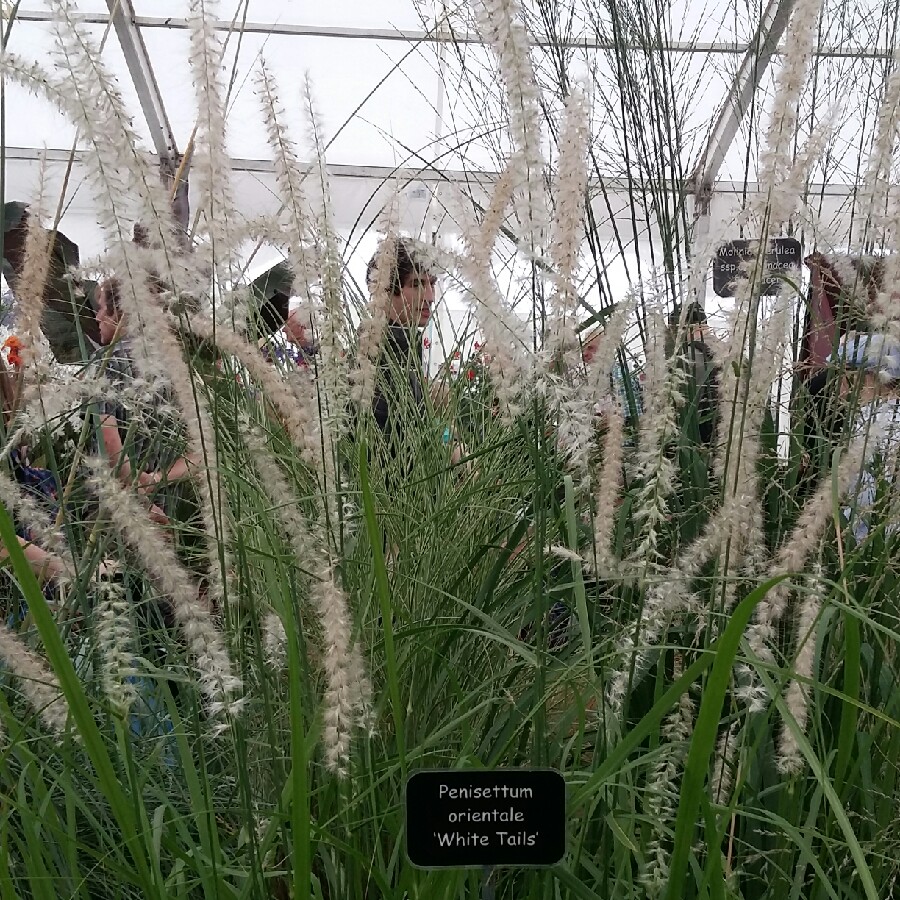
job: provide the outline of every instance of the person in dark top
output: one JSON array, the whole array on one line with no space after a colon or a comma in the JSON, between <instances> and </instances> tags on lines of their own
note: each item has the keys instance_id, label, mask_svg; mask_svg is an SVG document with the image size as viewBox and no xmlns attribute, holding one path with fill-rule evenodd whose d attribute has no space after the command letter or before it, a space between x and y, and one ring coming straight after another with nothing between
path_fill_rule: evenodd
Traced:
<instances>
[{"instance_id":1,"label":"person in dark top","mask_svg":"<svg viewBox=\"0 0 900 900\"><path fill-rule=\"evenodd\" d=\"M58 485L52 472L46 469L33 466L28 457L28 447L18 446L10 450L7 459L13 477L22 492L38 503L39 507L46 516L46 525L51 526L58 512ZM18 541L32 570L40 578L52 580L63 574L64 568L58 557L39 546L33 527L14 515L14 523ZM0 396L5 436L8 433L19 402L19 391L18 376L13 374L0 355ZM10 353L10 365L17 370L22 362ZM0 563L8 558L6 547L0 547Z\"/></svg>"},{"instance_id":2,"label":"person in dark top","mask_svg":"<svg viewBox=\"0 0 900 900\"><path fill-rule=\"evenodd\" d=\"M411 469L410 442L415 422L424 420L427 414L427 384L423 369L423 351L421 333L430 320L434 298L435 278L402 240L390 239L394 246L381 246L368 265L367 282L372 292L383 285L387 288L390 300L383 348L380 356L372 409L376 425L383 440L387 463L398 467L401 473ZM392 266L388 277L382 277L377 268L385 264Z\"/></svg>"},{"instance_id":3,"label":"person in dark top","mask_svg":"<svg viewBox=\"0 0 900 900\"><path fill-rule=\"evenodd\" d=\"M134 363L132 339L129 335L128 318L121 305L121 285L114 277L102 283L98 291L96 316L103 351L96 362L109 386L109 392L97 405L96 414L99 420L97 453L102 450L112 470L124 485L134 488L149 509L148 521L160 526L187 522L183 493L178 484L201 474L200 459L185 454L185 435L175 405L174 391L166 383L146 384ZM169 666L170 643L175 632L174 612L167 598L148 593L140 579L129 578L127 590L134 604L138 625L140 653L161 670ZM138 685L142 711L129 717L132 732L141 735L169 733L173 728L156 693L153 680L137 674L129 677ZM163 533L183 558L194 528L166 528ZM169 678L168 685L174 697L179 693L178 680ZM206 604L202 576L198 590L198 601Z\"/></svg>"},{"instance_id":4,"label":"person in dark top","mask_svg":"<svg viewBox=\"0 0 900 900\"><path fill-rule=\"evenodd\" d=\"M183 454L183 434L172 409L172 393L165 390L148 391L142 398L136 390L137 373L134 366L127 324L120 308L118 282L110 278L99 288L96 315L102 345L107 348L100 360L103 374L110 384L110 395L99 404L100 437L111 466L125 484L137 483L140 493L154 498L149 517L158 524L168 525L171 512L169 500L173 494L167 487L191 475L197 464Z\"/></svg>"},{"instance_id":5,"label":"person in dark top","mask_svg":"<svg viewBox=\"0 0 900 900\"><path fill-rule=\"evenodd\" d=\"M698 441L702 447L708 448L714 439L717 410L718 371L706 333L707 317L699 303L693 301L685 311L684 332L678 347L684 358L686 368L685 397L682 426L688 440L692 442ZM669 323L671 345L674 351L678 338L678 327L681 321L681 306L676 306L669 318Z\"/></svg>"},{"instance_id":6,"label":"person in dark top","mask_svg":"<svg viewBox=\"0 0 900 900\"><path fill-rule=\"evenodd\" d=\"M709 517L712 490L711 469L717 430L719 371L707 333L707 317L699 303L692 302L684 312L678 305L670 315L667 354L676 354L684 379L681 387L683 402L678 409L678 433L669 452L673 454L681 474L674 501L674 512L678 520L678 534L683 541L690 541L700 534Z\"/></svg>"}]
</instances>

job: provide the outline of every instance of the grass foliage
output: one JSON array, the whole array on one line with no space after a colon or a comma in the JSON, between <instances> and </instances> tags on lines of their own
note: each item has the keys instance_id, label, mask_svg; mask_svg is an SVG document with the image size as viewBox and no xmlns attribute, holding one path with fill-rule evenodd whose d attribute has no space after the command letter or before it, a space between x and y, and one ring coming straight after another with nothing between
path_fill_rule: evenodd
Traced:
<instances>
[{"instance_id":1,"label":"grass foliage","mask_svg":"<svg viewBox=\"0 0 900 900\"><path fill-rule=\"evenodd\" d=\"M606 362L649 372L643 415L625 417L623 486L611 508L595 509L594 493L606 478L603 427L591 431L587 490L555 440L566 415L544 348L559 302L546 257L528 247L527 224L506 214L487 250L493 273L534 333L527 357L537 372L514 417L491 415L496 386L489 365L448 384L439 404L427 397L427 416L407 414L403 453L385 457L369 414L342 419L345 398L329 386L348 384L344 363L355 358L361 293L344 266L360 235L337 235L316 191L303 222L286 194L282 225L294 266L313 256L313 290L341 328L345 356L323 357L309 397L292 370L277 377L325 437L302 445L274 389L197 325L216 297L217 328L230 329L228 301L254 303L229 252L240 244L237 211L221 210L194 233L197 282L163 222L151 264L111 238L113 266L137 301L157 303L142 287L149 266L190 302L161 313L188 374L198 420L206 421L207 492L183 484L171 542L193 582L221 569L226 589L213 618L243 685L242 706L211 711L199 687L199 663L184 634L158 622L159 581L93 499L85 465L97 435L89 404L76 425L41 420L35 393L5 427L27 424L32 452L68 489L60 524L75 577L59 596L37 582L16 541L11 503L0 506L0 534L9 554L3 577L3 608L20 642L44 660L70 711L65 730L49 733L9 658L0 674L0 896L59 900L336 898L710 898L842 900L892 897L897 874L900 714L894 482L880 480L885 515L858 545L845 526L841 467L850 436L809 460L800 438L803 391L781 398L780 365L797 350L803 300L789 284L769 309L751 289L734 302L722 389L718 469L692 438L672 365L653 373L656 319L685 297L704 248L694 248L688 194L663 187L686 182L699 139L691 105L709 75L662 49L669 10L653 0L618 0L586 11L584 24L612 48L597 52L590 114L613 122L615 139L585 148L588 184L575 293L612 334L619 304L627 318ZM551 767L563 773L568 789L567 853L550 870L416 870L405 858L404 783L419 768ZM577 55L570 11L540 0L523 14L528 33L546 38L533 56L552 168ZM372 685L371 706L354 728L343 775L325 763L334 710L334 666L356 685L363 672L336 658L329 614L315 599L323 571L332 572L350 611L339 623ZM448 45L445 75L459 94L453 115L479 115L503 171L516 135L495 126L514 120L516 94L481 76L462 44ZM792 406L792 425L779 446L766 396ZM597 566L591 540L604 517L615 567ZM779 596L785 600L760 653L752 631ZM626 210L613 217L605 179L624 176ZM686 562L711 523L720 540L696 567ZM816 531L798 573L781 552ZM100 614L112 591L121 601L113 640ZM218 517L214 564L207 556L206 502ZM633 291L617 297L609 272L624 265ZM479 223L489 215L492 195L474 195L468 204ZM465 459L452 462L447 427L465 436ZM195 72L205 72L202 29L194 30ZM61 29L80 35L61 2L53 4ZM817 70L808 77L826 95L838 88ZM116 581L101 580L99 563L117 561ZM654 605L669 585L679 596L660 612ZM275 497L262 456L284 482ZM449 282L463 283L464 265L447 265ZM195 162L221 175L214 152ZM812 529L804 518L814 501L822 508ZM157 336L143 323L131 326L141 339ZM138 178L108 183L133 193ZM472 132L460 121L457 152ZM651 244L636 223L653 220ZM110 674L109 640L121 653ZM110 676L131 698L125 710ZM762 210L763 229L780 229ZM800 762L784 765L786 745Z\"/></svg>"}]
</instances>

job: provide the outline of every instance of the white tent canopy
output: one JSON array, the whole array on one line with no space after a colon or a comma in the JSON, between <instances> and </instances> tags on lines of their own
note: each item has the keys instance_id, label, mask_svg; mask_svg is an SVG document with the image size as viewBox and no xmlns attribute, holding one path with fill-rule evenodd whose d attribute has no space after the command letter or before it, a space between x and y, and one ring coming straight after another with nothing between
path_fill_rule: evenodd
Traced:
<instances>
[{"instance_id":1,"label":"white tent canopy","mask_svg":"<svg viewBox=\"0 0 900 900\"><path fill-rule=\"evenodd\" d=\"M300 0L222 0L215 26L227 42L224 68L229 84L227 149L233 160L235 192L241 213L249 219L278 210L279 198L252 73L262 57L280 86L285 125L302 146L304 131L302 96L307 72L328 141L327 156L336 224L347 239L349 272L360 281L374 242L370 226L387 199L400 189L405 230L426 238L455 232L453 218L442 213L453 190L461 184L478 198L497 176L506 148L503 101L492 55L478 40L471 8L409 0L339 0L326 4ZM593 231L600 244L611 249L608 278L616 292L628 288L628 257L659 242L658 213L677 211L688 231L723 240L736 236L734 218L757 189L759 152L786 27L798 0L724 0L672 0L657 21L611 21L608 4L583 0L553 6L536 1L526 4L536 69L548 111L558 107L564 79L587 82L591 102ZM897 17L879 0L825 1L814 62L798 125L797 146L830 125L829 149L805 188L806 204L794 226L807 245L843 246L849 242L853 203L873 134L871 104L879 99L895 52ZM80 0L70 6L98 43L131 111L146 153L155 156L185 152L197 115L189 58L189 0ZM9 83L4 86L5 199L31 201L42 177L51 197L65 194L60 229L78 243L85 258L103 255L94 198L86 187L76 130L48 103ZM7 46L24 58L53 66L52 7L36 0L20 3ZM664 70L672 89L670 117L649 109L644 122L624 123L622 96L635 77L649 81ZM634 129L644 129L657 158L648 168ZM279 259L276 250L265 247L253 264L263 270ZM641 11L641 2L621 6ZM669 146L672 159L660 161Z\"/></svg>"}]
</instances>

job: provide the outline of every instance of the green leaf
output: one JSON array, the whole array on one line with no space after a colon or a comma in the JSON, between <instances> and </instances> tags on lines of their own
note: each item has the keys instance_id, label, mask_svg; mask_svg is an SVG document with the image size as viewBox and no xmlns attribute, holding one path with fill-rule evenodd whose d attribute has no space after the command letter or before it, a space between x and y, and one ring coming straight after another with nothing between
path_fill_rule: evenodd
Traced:
<instances>
[{"instance_id":1,"label":"green leaf","mask_svg":"<svg viewBox=\"0 0 900 900\"><path fill-rule=\"evenodd\" d=\"M146 850L138 833L136 818L130 800L122 789L85 695L83 688L65 647L45 598L19 544L13 523L4 504L0 503L0 535L44 645L49 662L58 678L79 734L96 773L98 784L108 802L121 830L121 838L128 848L148 896L164 899L153 877Z\"/></svg>"},{"instance_id":2,"label":"green leaf","mask_svg":"<svg viewBox=\"0 0 900 900\"><path fill-rule=\"evenodd\" d=\"M377 521L368 470L368 448L365 441L360 441L359 449L360 482L364 507L364 516L371 547L377 596L379 601L384 639L387 673L392 710L396 733L397 747L404 783L407 775L407 765L405 743L404 706L401 699L399 676L394 641L392 604L384 553L383 535Z\"/></svg>"},{"instance_id":3,"label":"green leaf","mask_svg":"<svg viewBox=\"0 0 900 900\"><path fill-rule=\"evenodd\" d=\"M856 872L861 882L868 900L879 900L879 893L875 885L872 874L848 816L828 775L826 767L814 752L807 737L794 718L776 685L763 667L757 665L757 671L772 697L786 727L790 729L817 782L820 786L831 808L832 813L837 821L856 867Z\"/></svg>"},{"instance_id":4,"label":"green leaf","mask_svg":"<svg viewBox=\"0 0 900 900\"><path fill-rule=\"evenodd\" d=\"M780 576L761 585L741 601L733 612L726 628L714 645L715 661L706 684L685 767L675 829L674 845L670 865L669 887L666 896L671 900L678 900L685 896L685 885L699 810L712 755L716 744L723 703L731 678L731 670L745 630L753 611L769 590L787 576ZM710 852L717 853L717 847L710 847Z\"/></svg>"}]
</instances>

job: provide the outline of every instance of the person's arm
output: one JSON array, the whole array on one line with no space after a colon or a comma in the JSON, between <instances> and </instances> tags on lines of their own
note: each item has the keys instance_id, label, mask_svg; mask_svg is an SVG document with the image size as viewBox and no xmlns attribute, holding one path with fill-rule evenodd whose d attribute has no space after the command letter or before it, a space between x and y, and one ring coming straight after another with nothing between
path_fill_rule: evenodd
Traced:
<instances>
[{"instance_id":1,"label":"person's arm","mask_svg":"<svg viewBox=\"0 0 900 900\"><path fill-rule=\"evenodd\" d=\"M164 482L171 482L180 480L194 475L195 471L200 465L200 460L193 455L186 455L177 459L166 472L141 472L138 478L140 488L145 491L152 490Z\"/></svg>"},{"instance_id":2,"label":"person's arm","mask_svg":"<svg viewBox=\"0 0 900 900\"><path fill-rule=\"evenodd\" d=\"M37 577L46 580L54 579L63 574L64 568L59 558L19 536L18 541L31 568ZM9 553L5 547L0 547L0 562L8 559Z\"/></svg>"},{"instance_id":3,"label":"person's arm","mask_svg":"<svg viewBox=\"0 0 900 900\"><path fill-rule=\"evenodd\" d=\"M124 483L130 483L131 477L131 466L127 454L123 452L123 446L119 429L118 420L112 414L106 414L101 417L100 423L103 445L111 466Z\"/></svg>"},{"instance_id":4,"label":"person's arm","mask_svg":"<svg viewBox=\"0 0 900 900\"><path fill-rule=\"evenodd\" d=\"M455 467L461 464L468 455L468 451L464 443L457 437L455 433L451 433L451 438L452 445L451 454L451 466Z\"/></svg>"}]
</instances>

